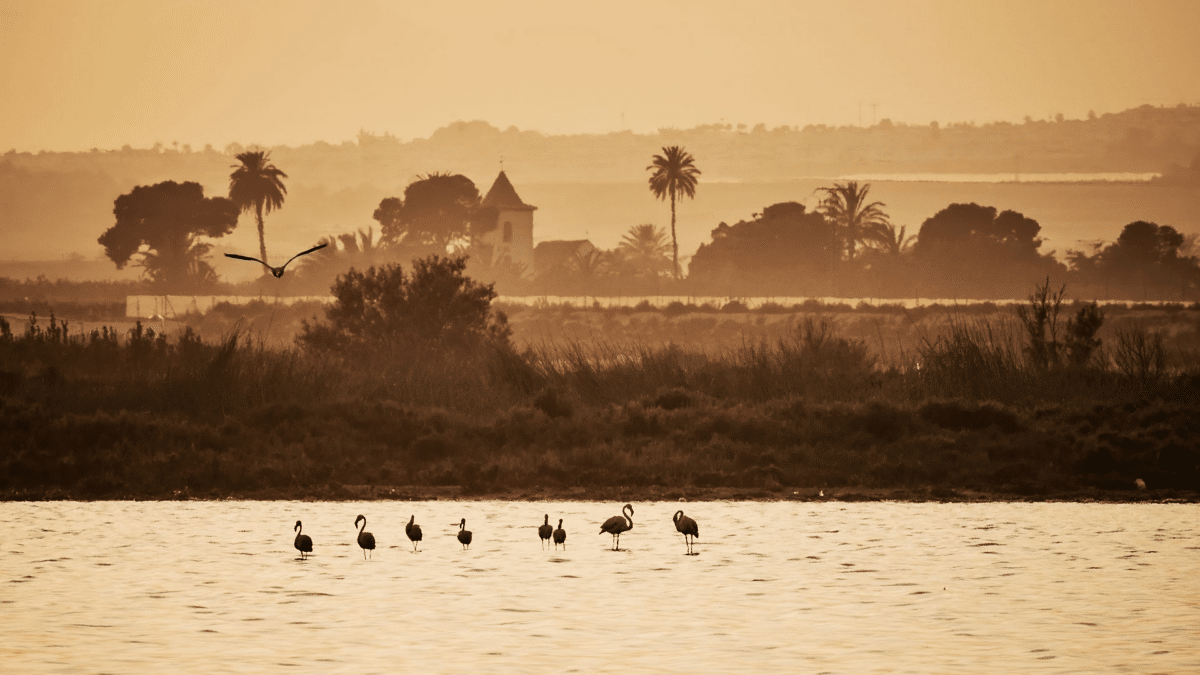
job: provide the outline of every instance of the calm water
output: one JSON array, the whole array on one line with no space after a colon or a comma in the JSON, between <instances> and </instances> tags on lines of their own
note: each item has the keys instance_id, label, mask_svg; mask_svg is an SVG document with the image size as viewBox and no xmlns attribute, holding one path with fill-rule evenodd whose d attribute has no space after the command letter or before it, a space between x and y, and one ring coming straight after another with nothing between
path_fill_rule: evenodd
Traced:
<instances>
[{"instance_id":1,"label":"calm water","mask_svg":"<svg viewBox=\"0 0 1200 675\"><path fill-rule=\"evenodd\" d=\"M287 665L318 672L603 672L954 673L965 672L1200 673L1200 540L1196 505L797 503L636 503L635 526L616 553L597 525L620 510L616 503L440 502L188 502L0 503L0 670L17 673L280 672ZM697 555L689 557L669 518L680 505L700 523ZM567 551L542 550L535 530L547 512L568 531ZM352 523L363 512L379 544L372 560L363 560ZM313 557L301 562L291 544L296 518L316 542ZM402 527L413 513L426 533L421 552L413 553ZM462 516L476 539L464 552L453 536Z\"/></svg>"}]
</instances>

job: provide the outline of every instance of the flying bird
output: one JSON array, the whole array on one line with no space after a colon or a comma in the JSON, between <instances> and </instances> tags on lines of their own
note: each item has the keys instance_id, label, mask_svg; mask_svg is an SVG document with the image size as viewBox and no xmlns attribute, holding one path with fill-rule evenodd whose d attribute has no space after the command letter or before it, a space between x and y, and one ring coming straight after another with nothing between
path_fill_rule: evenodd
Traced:
<instances>
[{"instance_id":1,"label":"flying bird","mask_svg":"<svg viewBox=\"0 0 1200 675\"><path fill-rule=\"evenodd\" d=\"M548 545L553 533L553 527L548 522L548 514L546 514L544 522L538 529L538 533L544 549L546 545Z\"/></svg>"},{"instance_id":2,"label":"flying bird","mask_svg":"<svg viewBox=\"0 0 1200 675\"><path fill-rule=\"evenodd\" d=\"M418 543L422 540L422 531L420 526L415 523L415 515L413 515L405 527L406 536L414 543L414 552L417 552Z\"/></svg>"},{"instance_id":3,"label":"flying bird","mask_svg":"<svg viewBox=\"0 0 1200 675\"><path fill-rule=\"evenodd\" d=\"M301 256L308 254L326 247L327 243L322 244L303 251L295 255L282 265L278 267L273 267L260 259L248 256L244 256L239 254L225 253L226 257L242 260L257 262L268 268L275 278L279 278L283 276L286 266L292 261Z\"/></svg>"},{"instance_id":4,"label":"flying bird","mask_svg":"<svg viewBox=\"0 0 1200 675\"><path fill-rule=\"evenodd\" d=\"M698 526L696 521L684 515L683 511L681 510L675 513L673 520L678 531L684 535L687 548L688 554L693 554L692 546L695 538L698 538ZM688 540L689 534L692 538L692 542Z\"/></svg>"},{"instance_id":5,"label":"flying bird","mask_svg":"<svg viewBox=\"0 0 1200 675\"><path fill-rule=\"evenodd\" d=\"M460 521L460 530L457 535L458 541L462 544L464 549L468 548L472 540L472 531L465 531L465 518Z\"/></svg>"},{"instance_id":6,"label":"flying bird","mask_svg":"<svg viewBox=\"0 0 1200 675\"><path fill-rule=\"evenodd\" d=\"M555 546L555 550L557 550L558 544L562 544L565 551L566 532L562 527L563 520L559 519L558 529L553 532L553 539Z\"/></svg>"},{"instance_id":7,"label":"flying bird","mask_svg":"<svg viewBox=\"0 0 1200 675\"><path fill-rule=\"evenodd\" d=\"M357 537L357 543L363 549L364 559L366 559L368 550L373 551L376 545L374 535L369 532L365 532L366 520L365 516L360 514L355 521L356 528L361 520L362 526Z\"/></svg>"},{"instance_id":8,"label":"flying bird","mask_svg":"<svg viewBox=\"0 0 1200 675\"><path fill-rule=\"evenodd\" d=\"M297 532L294 542L294 546L301 554L301 560L306 559L306 554L312 552L313 548L312 540L309 536L302 533L302 523L298 520L293 529Z\"/></svg>"},{"instance_id":9,"label":"flying bird","mask_svg":"<svg viewBox=\"0 0 1200 675\"><path fill-rule=\"evenodd\" d=\"M632 505L627 503L622 510L623 515L626 509L629 511L628 516L614 516L605 521L601 526L600 533L609 533L613 535L614 547L612 550L619 550L619 539L620 533L632 529L633 525L632 516L634 512Z\"/></svg>"}]
</instances>

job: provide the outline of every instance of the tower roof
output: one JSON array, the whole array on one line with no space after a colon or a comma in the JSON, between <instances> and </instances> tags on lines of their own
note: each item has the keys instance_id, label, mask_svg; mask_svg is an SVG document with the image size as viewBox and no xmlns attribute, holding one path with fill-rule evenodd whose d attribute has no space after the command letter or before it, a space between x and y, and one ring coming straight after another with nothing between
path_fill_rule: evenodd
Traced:
<instances>
[{"instance_id":1,"label":"tower roof","mask_svg":"<svg viewBox=\"0 0 1200 675\"><path fill-rule=\"evenodd\" d=\"M519 197L504 171L501 171L480 205L493 207L499 210L536 210L537 207L526 204Z\"/></svg>"}]
</instances>

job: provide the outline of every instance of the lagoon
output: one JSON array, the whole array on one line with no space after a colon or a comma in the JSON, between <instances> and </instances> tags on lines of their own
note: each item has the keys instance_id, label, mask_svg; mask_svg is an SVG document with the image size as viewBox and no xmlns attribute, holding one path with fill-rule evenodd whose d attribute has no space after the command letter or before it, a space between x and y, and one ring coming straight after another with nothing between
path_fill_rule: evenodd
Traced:
<instances>
[{"instance_id":1,"label":"lagoon","mask_svg":"<svg viewBox=\"0 0 1200 675\"><path fill-rule=\"evenodd\" d=\"M620 503L475 501L282 502L15 502L0 504L0 660L8 672L266 672L292 667L319 672L602 672L917 673L1200 672L1200 578L1196 504L729 502L635 502L634 525L615 552L598 524L620 511ZM670 517L680 507L699 522L698 555L688 556ZM536 531L546 513L569 532L566 551L542 550ZM361 512L379 544L371 560L363 560L352 523ZM297 518L314 541L313 557L301 562L291 543ZM426 533L419 553L414 553L402 527L413 514ZM473 546L464 552L454 537L460 517L474 533Z\"/></svg>"}]
</instances>

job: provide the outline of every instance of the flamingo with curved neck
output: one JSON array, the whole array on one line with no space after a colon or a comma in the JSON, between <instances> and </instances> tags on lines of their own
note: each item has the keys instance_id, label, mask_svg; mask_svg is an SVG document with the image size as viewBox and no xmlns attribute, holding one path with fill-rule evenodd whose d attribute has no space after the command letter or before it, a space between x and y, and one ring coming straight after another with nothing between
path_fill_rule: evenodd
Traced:
<instances>
[{"instance_id":1,"label":"flamingo with curved neck","mask_svg":"<svg viewBox=\"0 0 1200 675\"><path fill-rule=\"evenodd\" d=\"M354 523L358 527L360 520L362 524L357 537L357 543L363 550L365 560L368 556L368 551L373 551L376 546L373 534L365 531L366 523L366 516L359 514Z\"/></svg>"},{"instance_id":2,"label":"flamingo with curved neck","mask_svg":"<svg viewBox=\"0 0 1200 675\"><path fill-rule=\"evenodd\" d=\"M614 516L605 521L601 526L600 533L609 533L613 535L614 546L612 550L619 550L619 538L620 534L633 528L633 522L632 517L634 513L632 505L627 503L622 510L622 516ZM629 512L625 516L625 510Z\"/></svg>"}]
</instances>

